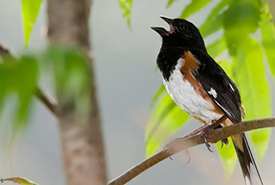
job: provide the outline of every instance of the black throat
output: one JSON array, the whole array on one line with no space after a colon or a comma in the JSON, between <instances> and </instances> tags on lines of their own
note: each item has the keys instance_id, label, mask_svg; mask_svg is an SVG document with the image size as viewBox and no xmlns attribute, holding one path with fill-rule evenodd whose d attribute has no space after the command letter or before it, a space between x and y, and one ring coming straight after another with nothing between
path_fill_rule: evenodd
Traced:
<instances>
[{"instance_id":1,"label":"black throat","mask_svg":"<svg viewBox=\"0 0 275 185\"><path fill-rule=\"evenodd\" d=\"M169 78L174 69L177 64L178 61L182 56L184 52L185 50L186 52L186 48L182 47L166 47L162 46L157 58L157 63L158 67L162 73L164 80L169 81Z\"/></svg>"},{"instance_id":2,"label":"black throat","mask_svg":"<svg viewBox=\"0 0 275 185\"><path fill-rule=\"evenodd\" d=\"M157 64L159 68L162 73L163 77L166 81L169 81L169 78L171 74L175 68L179 59L183 56L184 52L193 49L200 50L207 53L204 42L198 30L196 31L198 32L195 37L193 32L192 31L192 35L188 34L182 34L178 32L175 32L171 34L166 36L162 36L162 46L160 50L159 54L157 58Z\"/></svg>"}]
</instances>

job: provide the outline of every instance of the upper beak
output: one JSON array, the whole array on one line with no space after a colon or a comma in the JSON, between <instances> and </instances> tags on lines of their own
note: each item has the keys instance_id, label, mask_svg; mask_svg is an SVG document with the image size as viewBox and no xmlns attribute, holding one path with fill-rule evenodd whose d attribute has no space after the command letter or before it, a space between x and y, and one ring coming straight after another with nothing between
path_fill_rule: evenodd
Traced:
<instances>
[{"instance_id":1,"label":"upper beak","mask_svg":"<svg viewBox=\"0 0 275 185\"><path fill-rule=\"evenodd\" d=\"M151 27L152 29L162 36L165 36L169 34L169 32L163 28L161 27Z\"/></svg>"},{"instance_id":2,"label":"upper beak","mask_svg":"<svg viewBox=\"0 0 275 185\"><path fill-rule=\"evenodd\" d=\"M162 16L159 17L162 19L170 25L173 19L172 19Z\"/></svg>"}]
</instances>

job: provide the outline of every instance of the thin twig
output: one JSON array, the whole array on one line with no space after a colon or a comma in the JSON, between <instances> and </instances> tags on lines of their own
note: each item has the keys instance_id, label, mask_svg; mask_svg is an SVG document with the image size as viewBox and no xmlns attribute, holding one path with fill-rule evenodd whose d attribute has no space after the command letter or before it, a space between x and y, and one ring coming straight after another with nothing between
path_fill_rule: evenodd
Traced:
<instances>
[{"instance_id":1,"label":"thin twig","mask_svg":"<svg viewBox=\"0 0 275 185\"><path fill-rule=\"evenodd\" d=\"M42 101L44 105L56 116L58 116L58 113L57 109L58 105L57 101L53 98L48 96L38 87L36 87L35 96ZM5 48L0 42L0 56L4 58L15 58L9 50L10 49Z\"/></svg>"},{"instance_id":2,"label":"thin twig","mask_svg":"<svg viewBox=\"0 0 275 185\"><path fill-rule=\"evenodd\" d=\"M165 148L159 152L138 164L120 176L108 183L108 185L120 185L124 184L128 182L146 170L165 159L181 151L204 143L203 138L198 136L195 136L184 139L177 139L171 142L176 142L176 144L173 143L173 149L169 148L169 151ZM215 143L230 136L242 133L248 131L263 128L271 127L275 127L275 118L269 118L265 119L260 119L256 120L246 121L226 127L214 130L214 131L208 134L209 142L211 143Z\"/></svg>"},{"instance_id":3,"label":"thin twig","mask_svg":"<svg viewBox=\"0 0 275 185\"><path fill-rule=\"evenodd\" d=\"M10 51L2 45L1 44L0 42L0 56L4 58L7 57L12 57L12 55Z\"/></svg>"},{"instance_id":4,"label":"thin twig","mask_svg":"<svg viewBox=\"0 0 275 185\"><path fill-rule=\"evenodd\" d=\"M54 115L58 117L58 113L57 109L58 105L57 101L52 97L50 97L43 92L40 88L37 87L35 94L42 103L43 101L43 103Z\"/></svg>"}]
</instances>

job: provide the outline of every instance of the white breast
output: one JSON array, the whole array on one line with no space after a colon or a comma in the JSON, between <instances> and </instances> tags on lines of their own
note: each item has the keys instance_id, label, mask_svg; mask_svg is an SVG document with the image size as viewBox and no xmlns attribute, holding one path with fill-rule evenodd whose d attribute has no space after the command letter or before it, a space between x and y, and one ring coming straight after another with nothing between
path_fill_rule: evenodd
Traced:
<instances>
[{"instance_id":1,"label":"white breast","mask_svg":"<svg viewBox=\"0 0 275 185\"><path fill-rule=\"evenodd\" d=\"M200 119L204 121L210 125L213 121L217 120L223 116L222 114L217 114L219 113L214 112L214 107L212 104L205 100L199 95L197 93L192 85L187 81L185 81L183 76L180 70L182 66L183 64L184 66L184 61L183 59L179 59L177 64L173 72L170 76L168 81L164 80L163 78L163 82L167 90L167 91L176 104L187 113L190 115Z\"/></svg>"}]
</instances>

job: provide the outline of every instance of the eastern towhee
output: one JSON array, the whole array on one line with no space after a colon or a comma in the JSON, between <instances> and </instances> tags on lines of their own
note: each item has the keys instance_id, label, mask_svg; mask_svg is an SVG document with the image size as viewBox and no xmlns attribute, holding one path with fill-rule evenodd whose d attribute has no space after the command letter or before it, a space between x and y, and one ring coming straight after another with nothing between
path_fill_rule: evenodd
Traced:
<instances>
[{"instance_id":1,"label":"eastern towhee","mask_svg":"<svg viewBox=\"0 0 275 185\"><path fill-rule=\"evenodd\" d=\"M210 128L215 129L216 127L225 126L241 122L244 112L239 91L235 84L227 75L224 71L207 52L203 39L197 27L190 22L184 19L171 19L164 17L160 17L170 25L170 32L160 27L152 27L162 38L162 45L157 58L157 64L162 74L164 86L171 97L178 106L191 116L205 125L192 134L201 133ZM232 140L240 163L246 184L260 185L263 184L258 170L247 141L245 134L233 135ZM206 141L207 146L209 145L207 141L207 136L204 136Z\"/></svg>"}]
</instances>

